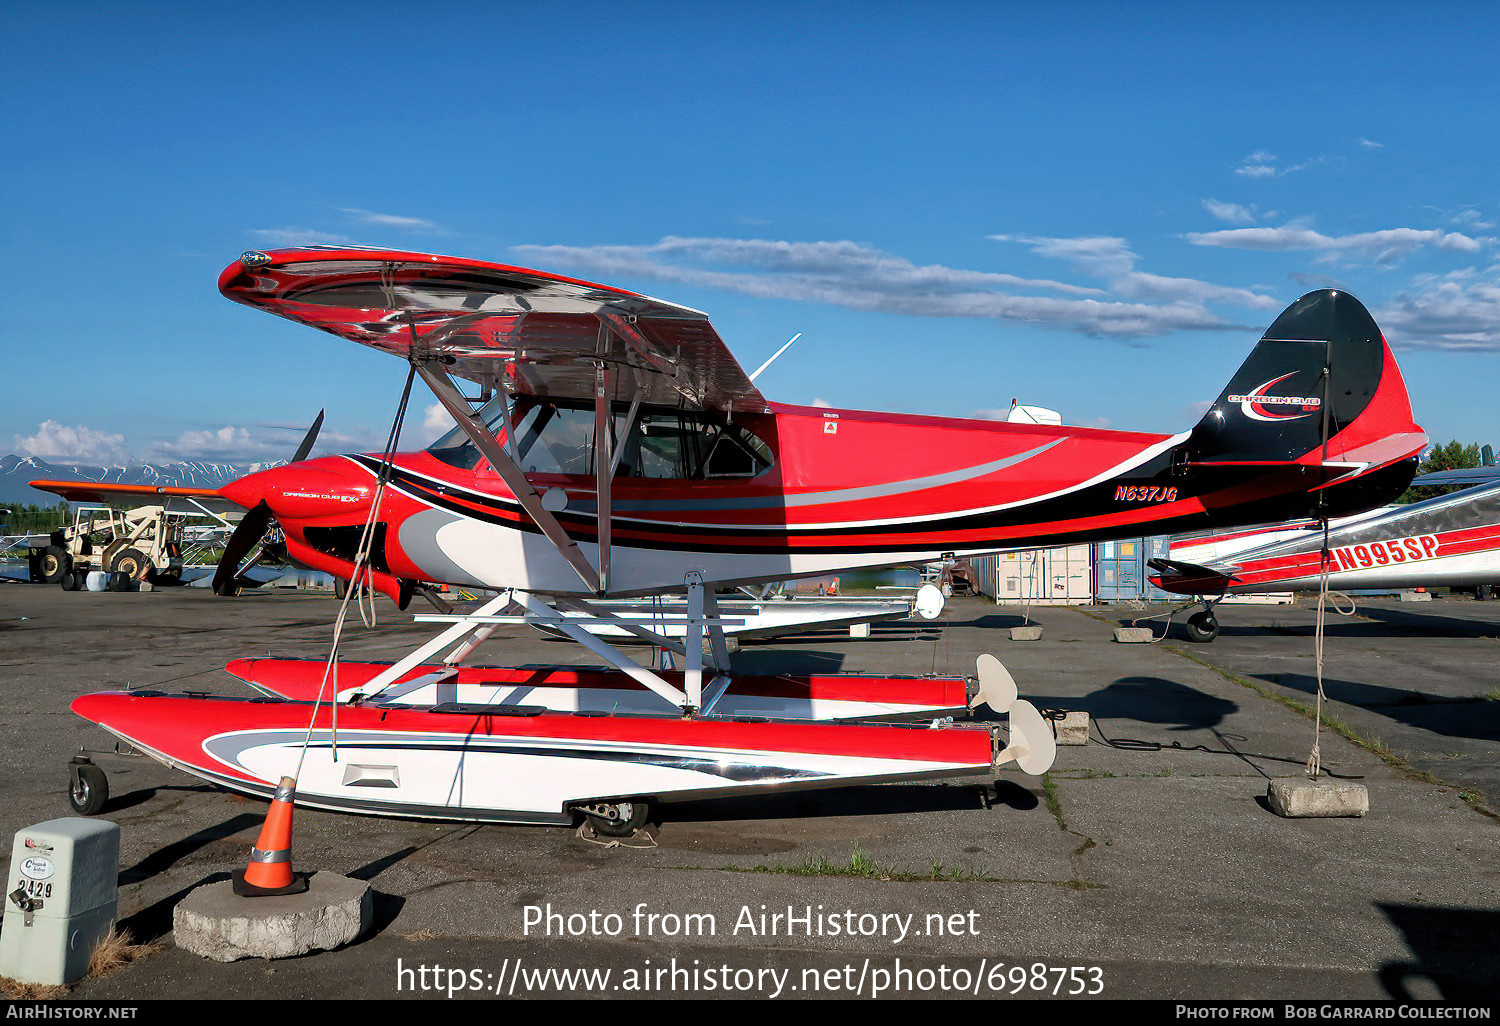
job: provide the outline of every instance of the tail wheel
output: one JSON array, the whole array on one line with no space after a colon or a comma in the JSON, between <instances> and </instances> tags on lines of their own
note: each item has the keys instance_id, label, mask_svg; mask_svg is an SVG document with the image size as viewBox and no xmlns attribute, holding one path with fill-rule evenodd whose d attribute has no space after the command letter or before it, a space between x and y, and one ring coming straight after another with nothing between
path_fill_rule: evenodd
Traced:
<instances>
[{"instance_id":1,"label":"tail wheel","mask_svg":"<svg viewBox=\"0 0 1500 1026\"><path fill-rule=\"evenodd\" d=\"M71 765L72 775L69 793L69 803L72 809L81 815L94 815L102 811L108 800L109 791L106 774L99 767L90 763L76 764Z\"/></svg>"},{"instance_id":2,"label":"tail wheel","mask_svg":"<svg viewBox=\"0 0 1500 1026\"><path fill-rule=\"evenodd\" d=\"M72 559L64 548L52 544L45 549L40 561L40 567L43 583L55 583L60 581L72 571Z\"/></svg>"},{"instance_id":3,"label":"tail wheel","mask_svg":"<svg viewBox=\"0 0 1500 1026\"><path fill-rule=\"evenodd\" d=\"M1190 641L1201 643L1211 642L1218 636L1219 626L1212 612L1204 611L1193 615L1185 622Z\"/></svg>"},{"instance_id":4,"label":"tail wheel","mask_svg":"<svg viewBox=\"0 0 1500 1026\"><path fill-rule=\"evenodd\" d=\"M132 547L126 547L113 554L107 569L111 572L123 573L133 580L142 580L153 567L151 561L140 551Z\"/></svg>"},{"instance_id":5,"label":"tail wheel","mask_svg":"<svg viewBox=\"0 0 1500 1026\"><path fill-rule=\"evenodd\" d=\"M635 834L646 822L650 807L648 802L641 800L596 803L580 807L590 825L598 835L613 837L629 837Z\"/></svg>"}]
</instances>

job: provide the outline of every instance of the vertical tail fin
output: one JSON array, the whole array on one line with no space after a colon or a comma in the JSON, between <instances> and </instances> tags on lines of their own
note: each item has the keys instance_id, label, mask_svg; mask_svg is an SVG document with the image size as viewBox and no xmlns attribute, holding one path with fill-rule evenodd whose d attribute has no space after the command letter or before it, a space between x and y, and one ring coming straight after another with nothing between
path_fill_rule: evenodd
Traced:
<instances>
[{"instance_id":1,"label":"vertical tail fin","mask_svg":"<svg viewBox=\"0 0 1500 1026\"><path fill-rule=\"evenodd\" d=\"M1301 297L1278 317L1193 432L1185 449L1189 464L1277 463L1281 462L1366 464L1369 469L1418 454L1426 441L1419 427L1413 423L1406 387L1385 339L1367 309L1353 296L1337 290L1319 290Z\"/></svg>"}]
</instances>

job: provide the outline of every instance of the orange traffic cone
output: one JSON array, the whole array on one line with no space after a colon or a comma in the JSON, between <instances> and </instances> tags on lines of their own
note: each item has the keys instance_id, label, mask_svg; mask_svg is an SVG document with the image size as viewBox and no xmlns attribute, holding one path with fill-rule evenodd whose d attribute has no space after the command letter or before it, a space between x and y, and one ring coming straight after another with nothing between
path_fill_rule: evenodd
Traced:
<instances>
[{"instance_id":1,"label":"orange traffic cone","mask_svg":"<svg viewBox=\"0 0 1500 1026\"><path fill-rule=\"evenodd\" d=\"M232 889L240 896L260 896L298 893L308 890L307 877L293 873L291 865L291 832L295 778L281 777L256 844L251 850L247 869L232 873Z\"/></svg>"}]
</instances>

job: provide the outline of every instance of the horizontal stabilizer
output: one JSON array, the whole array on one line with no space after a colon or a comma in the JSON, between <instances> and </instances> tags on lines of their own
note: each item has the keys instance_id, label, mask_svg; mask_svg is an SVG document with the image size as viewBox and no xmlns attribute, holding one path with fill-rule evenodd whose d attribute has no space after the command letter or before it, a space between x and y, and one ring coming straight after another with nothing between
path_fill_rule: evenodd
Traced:
<instances>
[{"instance_id":1,"label":"horizontal stabilizer","mask_svg":"<svg viewBox=\"0 0 1500 1026\"><path fill-rule=\"evenodd\" d=\"M1152 583L1168 591L1191 594L1222 592L1239 579L1231 571L1236 568L1225 566L1216 568L1183 561L1159 558L1151 558L1147 564L1158 573L1150 579Z\"/></svg>"}]
</instances>

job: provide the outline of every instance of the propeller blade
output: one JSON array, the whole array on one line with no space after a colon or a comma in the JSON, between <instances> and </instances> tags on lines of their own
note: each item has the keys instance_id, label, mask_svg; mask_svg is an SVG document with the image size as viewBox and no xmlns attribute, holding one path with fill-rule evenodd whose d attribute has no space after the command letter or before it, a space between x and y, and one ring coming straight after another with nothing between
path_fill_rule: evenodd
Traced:
<instances>
[{"instance_id":1,"label":"propeller blade","mask_svg":"<svg viewBox=\"0 0 1500 1026\"><path fill-rule=\"evenodd\" d=\"M224 552L216 569L212 584L214 593L220 595L233 592L231 586L239 572L240 561L252 549L265 533L271 520L271 509L262 500L249 510L241 520L226 544Z\"/></svg>"},{"instance_id":2,"label":"propeller blade","mask_svg":"<svg viewBox=\"0 0 1500 1026\"><path fill-rule=\"evenodd\" d=\"M290 462L294 463L302 461L308 457L315 442L324 419L325 411L321 410L300 444Z\"/></svg>"}]
</instances>

